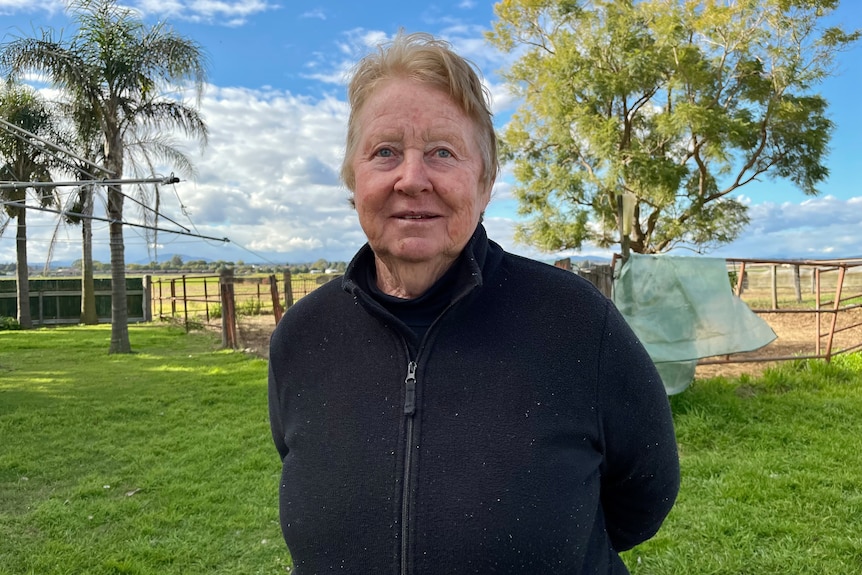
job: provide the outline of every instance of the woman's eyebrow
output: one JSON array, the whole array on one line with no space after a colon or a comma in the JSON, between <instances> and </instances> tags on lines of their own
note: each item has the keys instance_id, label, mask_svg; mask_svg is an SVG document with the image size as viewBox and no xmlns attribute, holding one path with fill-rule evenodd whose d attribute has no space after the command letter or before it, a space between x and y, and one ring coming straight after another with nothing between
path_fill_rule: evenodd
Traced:
<instances>
[{"instance_id":1,"label":"woman's eyebrow","mask_svg":"<svg viewBox=\"0 0 862 575\"><path fill-rule=\"evenodd\" d=\"M423 132L423 139L427 142L445 142L450 143L460 148L466 147L466 144L462 136L455 131L450 130L430 129Z\"/></svg>"}]
</instances>

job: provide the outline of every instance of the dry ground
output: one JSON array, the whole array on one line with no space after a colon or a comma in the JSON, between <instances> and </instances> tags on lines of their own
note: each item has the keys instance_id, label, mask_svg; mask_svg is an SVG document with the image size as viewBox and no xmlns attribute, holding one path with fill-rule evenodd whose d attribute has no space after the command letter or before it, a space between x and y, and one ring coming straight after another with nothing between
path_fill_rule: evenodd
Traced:
<instances>
[{"instance_id":1,"label":"dry ground","mask_svg":"<svg viewBox=\"0 0 862 575\"><path fill-rule=\"evenodd\" d=\"M756 351L732 356L733 359L773 358L816 355L817 326L815 313L807 312L799 313L767 313L759 314L778 336L772 343ZM840 311L836 321L836 330L843 327L856 326L836 333L832 345L833 352L845 349L862 344L862 308ZM776 365L775 361L769 362L758 361L753 362L701 365L697 368L696 377L708 377L720 375L731 377L746 373L754 375L761 373L766 367ZM821 317L820 355L825 354L828 340L825 336L829 331L832 315L824 313Z\"/></svg>"}]
</instances>

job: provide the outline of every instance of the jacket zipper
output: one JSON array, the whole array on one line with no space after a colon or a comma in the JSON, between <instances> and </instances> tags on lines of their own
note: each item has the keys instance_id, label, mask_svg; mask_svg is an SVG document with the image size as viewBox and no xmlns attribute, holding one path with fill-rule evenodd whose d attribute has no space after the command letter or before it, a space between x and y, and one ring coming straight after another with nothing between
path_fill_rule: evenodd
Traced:
<instances>
[{"instance_id":1,"label":"jacket zipper","mask_svg":"<svg viewBox=\"0 0 862 575\"><path fill-rule=\"evenodd\" d=\"M409 575L408 565L410 494L410 485L412 474L412 447L414 432L414 416L416 409L416 373L418 365L415 360L410 359L409 349L406 357L408 357L407 374L405 378L405 400L403 412L406 419L406 442L404 456L404 464L402 494L401 525L401 575ZM434 330L440 319L459 301L469 293L474 288L470 287L460 292L432 323L429 327L420 344L418 356L422 356L429 333Z\"/></svg>"},{"instance_id":2,"label":"jacket zipper","mask_svg":"<svg viewBox=\"0 0 862 575\"><path fill-rule=\"evenodd\" d=\"M407 563L408 555L408 522L410 507L410 488L412 456L412 451L415 405L417 362L410 360L407 367L407 375L405 379L405 395L404 414L407 418L406 425L406 441L404 457L404 465L402 491L401 544L401 575L407 575L408 571Z\"/></svg>"}]
</instances>

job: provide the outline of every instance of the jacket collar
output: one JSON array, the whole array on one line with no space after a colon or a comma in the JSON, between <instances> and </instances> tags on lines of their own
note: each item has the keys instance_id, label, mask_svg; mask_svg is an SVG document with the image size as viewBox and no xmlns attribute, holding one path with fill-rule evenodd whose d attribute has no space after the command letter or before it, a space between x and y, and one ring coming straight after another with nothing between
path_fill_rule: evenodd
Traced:
<instances>
[{"instance_id":1,"label":"jacket collar","mask_svg":"<svg viewBox=\"0 0 862 575\"><path fill-rule=\"evenodd\" d=\"M471 290L482 286L484 279L483 272L486 268L489 250L489 241L483 225L479 224L458 259L453 265L459 266L458 279L455 290L455 294L463 294ZM342 279L342 289L355 296L366 292L362 288L361 274L367 274L369 269L373 269L375 265L374 253L367 242L358 251L349 264Z\"/></svg>"}]
</instances>

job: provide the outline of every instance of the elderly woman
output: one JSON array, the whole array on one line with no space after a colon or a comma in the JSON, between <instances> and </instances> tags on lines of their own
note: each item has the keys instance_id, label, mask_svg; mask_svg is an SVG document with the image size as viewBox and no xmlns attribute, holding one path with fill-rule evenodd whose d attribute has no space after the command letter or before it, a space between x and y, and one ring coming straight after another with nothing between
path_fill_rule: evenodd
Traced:
<instances>
[{"instance_id":1,"label":"elderly woman","mask_svg":"<svg viewBox=\"0 0 862 575\"><path fill-rule=\"evenodd\" d=\"M281 527L298 575L334 572L381 574L627 574L618 553L654 536L673 504L679 487L678 456L667 397L651 360L612 304L587 282L569 272L510 254L488 239L481 223L498 169L495 135L486 95L475 70L445 43L423 34L402 35L359 63L349 87L350 116L342 174L368 241L356 254L342 280L330 282L296 303L283 318L271 338L269 390L271 428L283 465L280 495Z\"/></svg>"}]
</instances>

